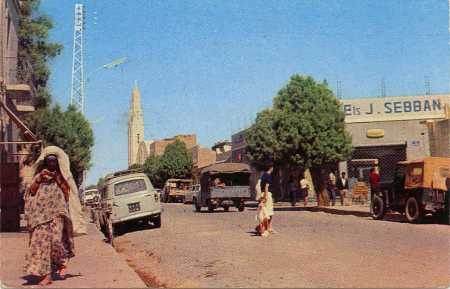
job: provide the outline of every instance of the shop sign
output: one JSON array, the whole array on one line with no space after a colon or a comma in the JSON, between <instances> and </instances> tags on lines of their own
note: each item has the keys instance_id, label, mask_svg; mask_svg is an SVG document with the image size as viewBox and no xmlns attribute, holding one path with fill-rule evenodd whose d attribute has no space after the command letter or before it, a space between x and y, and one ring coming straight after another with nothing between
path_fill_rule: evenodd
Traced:
<instances>
[{"instance_id":1,"label":"shop sign","mask_svg":"<svg viewBox=\"0 0 450 289\"><path fill-rule=\"evenodd\" d=\"M346 99L342 100L342 107L345 112L345 123L382 121L425 119L437 119L446 117L446 110L449 104L450 95L427 95L423 96L388 97L382 98L358 99Z\"/></svg>"}]
</instances>

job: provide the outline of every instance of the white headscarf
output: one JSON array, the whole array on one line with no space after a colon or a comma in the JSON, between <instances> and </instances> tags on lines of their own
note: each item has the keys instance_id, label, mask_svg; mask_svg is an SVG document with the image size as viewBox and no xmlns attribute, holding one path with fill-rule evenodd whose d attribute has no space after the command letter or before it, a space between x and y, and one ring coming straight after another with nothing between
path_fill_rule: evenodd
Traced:
<instances>
[{"instance_id":1,"label":"white headscarf","mask_svg":"<svg viewBox=\"0 0 450 289\"><path fill-rule=\"evenodd\" d=\"M68 155L60 148L56 146L48 146L43 149L41 154L35 163L33 167L33 175L39 172L36 171L42 166L45 159L48 155L54 155L57 157L60 170L61 174L68 184L70 188L68 206L69 204L69 213L73 229L73 234L74 236L86 234L87 232L86 223L82 213L81 204L79 198L78 189L75 182L70 169L70 163Z\"/></svg>"}]
</instances>

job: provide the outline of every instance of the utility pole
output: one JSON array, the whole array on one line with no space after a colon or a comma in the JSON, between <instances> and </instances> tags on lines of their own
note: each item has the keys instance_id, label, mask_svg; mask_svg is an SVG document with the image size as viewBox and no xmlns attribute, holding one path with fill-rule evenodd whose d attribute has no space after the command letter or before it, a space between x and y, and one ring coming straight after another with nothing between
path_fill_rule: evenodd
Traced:
<instances>
[{"instance_id":1,"label":"utility pole","mask_svg":"<svg viewBox=\"0 0 450 289\"><path fill-rule=\"evenodd\" d=\"M83 115L85 111L85 96L84 53L84 26L85 12L83 4L75 4L75 18L74 25L73 48L72 78L70 100L70 104L75 106Z\"/></svg>"}]
</instances>

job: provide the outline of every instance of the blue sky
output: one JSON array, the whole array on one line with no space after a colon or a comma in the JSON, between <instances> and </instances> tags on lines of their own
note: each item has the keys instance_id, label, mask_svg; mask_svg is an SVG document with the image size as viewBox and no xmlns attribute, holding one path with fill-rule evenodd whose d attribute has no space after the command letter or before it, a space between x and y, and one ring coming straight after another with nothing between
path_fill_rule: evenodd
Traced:
<instances>
[{"instance_id":1,"label":"blue sky","mask_svg":"<svg viewBox=\"0 0 450 289\"><path fill-rule=\"evenodd\" d=\"M433 93L449 92L448 4L446 0L408 1L404 0L376 1L353 0L305 1L200 1L102 0L80 1L43 0L40 8L54 20L55 26L51 33L51 39L64 44L64 51L51 63L52 73L50 84L54 100L64 106L69 103L73 29L73 12L75 3L84 3L86 8L85 61L88 78L86 89L86 116L92 122L95 138L92 161L93 166L88 175L88 183L95 183L101 175L127 167L127 115L133 83L137 79L141 91L144 114L146 139L159 139L181 133L196 133L201 145L208 147L218 140L230 138L231 134L250 124L259 110L270 105L273 97L294 73L311 75L318 80L326 79L334 92L339 79L344 99L380 95L380 82L384 77L387 95L423 94L425 90L424 77L429 77ZM121 66L108 70L97 68L120 57L127 57L128 61Z\"/></svg>"}]
</instances>

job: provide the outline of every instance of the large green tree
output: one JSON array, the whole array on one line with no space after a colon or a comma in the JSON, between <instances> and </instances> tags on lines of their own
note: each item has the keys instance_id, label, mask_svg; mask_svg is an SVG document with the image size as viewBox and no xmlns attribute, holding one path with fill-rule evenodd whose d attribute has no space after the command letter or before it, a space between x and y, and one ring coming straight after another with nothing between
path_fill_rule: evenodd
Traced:
<instances>
[{"instance_id":1,"label":"large green tree","mask_svg":"<svg viewBox=\"0 0 450 289\"><path fill-rule=\"evenodd\" d=\"M17 77L25 79L30 78L36 88L36 108L46 108L50 103L51 99L50 94L47 88L47 84L50 74L48 62L61 53L62 48L61 44L49 41L49 32L53 27L53 23L50 18L39 10L40 0L24 0L20 2L21 12L19 24L18 38L19 42L18 64L19 68ZM29 78L30 67L30 65L33 72Z\"/></svg>"},{"instance_id":2,"label":"large green tree","mask_svg":"<svg viewBox=\"0 0 450 289\"><path fill-rule=\"evenodd\" d=\"M80 181L82 176L83 171L89 169L90 165L91 151L94 141L93 132L89 123L83 115L72 106L69 106L65 112L58 106L55 107L46 109L40 109L30 116L29 120L30 128L39 138L43 140L45 146L50 145L56 145L63 149L69 156L71 164L71 170L76 180Z\"/></svg>"},{"instance_id":3,"label":"large green tree","mask_svg":"<svg viewBox=\"0 0 450 289\"><path fill-rule=\"evenodd\" d=\"M191 154L187 148L185 143L181 141L177 140L175 142L170 144L166 146L164 153L160 160L160 164L161 176L164 181L170 178L181 178L190 177L192 173L193 163Z\"/></svg>"},{"instance_id":4,"label":"large green tree","mask_svg":"<svg viewBox=\"0 0 450 289\"><path fill-rule=\"evenodd\" d=\"M255 165L259 166L269 161L281 165L294 166L312 170L315 175L316 185L320 191L322 185L318 176L321 166L346 159L351 153L352 149L350 136L344 129L344 115L339 102L325 83L318 83L311 77L307 76L293 75L287 85L280 90L274 100L272 108L259 113L254 124L248 131L246 136L249 158Z\"/></svg>"}]
</instances>

